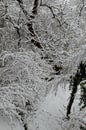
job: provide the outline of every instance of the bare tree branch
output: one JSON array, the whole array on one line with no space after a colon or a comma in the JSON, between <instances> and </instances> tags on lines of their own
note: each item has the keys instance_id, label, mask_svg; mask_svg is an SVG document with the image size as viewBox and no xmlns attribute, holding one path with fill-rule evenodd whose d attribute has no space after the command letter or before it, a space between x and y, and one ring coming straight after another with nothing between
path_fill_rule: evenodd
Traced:
<instances>
[{"instance_id":1,"label":"bare tree branch","mask_svg":"<svg viewBox=\"0 0 86 130\"><path fill-rule=\"evenodd\" d=\"M60 9L57 7L52 6L47 4L43 4L42 1L42 0L40 2L40 6L44 6L48 8L51 12L53 17L54 18L58 21L59 25L58 27L60 27L64 24L66 24L66 21L63 22L63 18L64 12L63 12L65 8L66 4L65 2L65 5L63 9ZM56 14L54 13L54 9L57 9L58 10L58 14ZM60 16L60 18L57 17Z\"/></svg>"},{"instance_id":2,"label":"bare tree branch","mask_svg":"<svg viewBox=\"0 0 86 130\"><path fill-rule=\"evenodd\" d=\"M51 5L50 7L49 5L40 3L40 6L44 6L48 8L51 12L53 16L54 19L55 17L55 16L54 12Z\"/></svg>"},{"instance_id":3,"label":"bare tree branch","mask_svg":"<svg viewBox=\"0 0 86 130\"><path fill-rule=\"evenodd\" d=\"M79 16L83 15L82 14L83 9L85 5L85 4L84 0L81 0L82 3L80 4L82 4L80 9Z\"/></svg>"},{"instance_id":4,"label":"bare tree branch","mask_svg":"<svg viewBox=\"0 0 86 130\"><path fill-rule=\"evenodd\" d=\"M7 4L3 5L2 6L2 10L0 10L2 13L1 14L0 12L0 17L4 17L7 13L7 8L8 8ZM2 11L4 9L3 13Z\"/></svg>"},{"instance_id":5,"label":"bare tree branch","mask_svg":"<svg viewBox=\"0 0 86 130\"><path fill-rule=\"evenodd\" d=\"M11 22L14 28L15 28L19 38L18 42L18 46L20 46L21 42L21 36L20 29L20 25L16 24L12 18L8 15L7 14L6 19L10 21L10 24Z\"/></svg>"},{"instance_id":6,"label":"bare tree branch","mask_svg":"<svg viewBox=\"0 0 86 130\"><path fill-rule=\"evenodd\" d=\"M35 32L33 25L33 21L31 20L35 17L31 16L32 17L29 16L27 11L25 9L23 4L23 0L17 0L17 2L18 2L20 7L26 18L28 20L26 24L28 29L30 33L30 36L33 37L31 41L33 44L39 48L37 45L37 43L40 44L41 48L40 46L40 50L42 47L40 41L39 43L39 39L36 33ZM37 11L38 4L39 0L35 1L34 0L34 5L33 10L36 9L34 10ZM32 10L32 14L33 12ZM35 6L35 4L36 4L36 5ZM36 13L36 12L35 12L35 13Z\"/></svg>"}]
</instances>

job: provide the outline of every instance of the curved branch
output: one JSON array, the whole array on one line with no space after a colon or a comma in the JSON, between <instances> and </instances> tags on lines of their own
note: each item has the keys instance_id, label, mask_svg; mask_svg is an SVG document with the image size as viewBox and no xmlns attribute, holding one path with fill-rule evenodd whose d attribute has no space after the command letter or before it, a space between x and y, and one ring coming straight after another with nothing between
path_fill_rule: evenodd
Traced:
<instances>
[{"instance_id":1,"label":"curved branch","mask_svg":"<svg viewBox=\"0 0 86 130\"><path fill-rule=\"evenodd\" d=\"M54 12L53 8L57 9L59 13L57 14L62 16L61 17L61 19L64 14L61 10L60 12L60 9L56 7L45 4L42 3L42 0L41 0L40 5L40 6L44 6L48 8L52 14L53 18L56 18L59 24L59 28L60 27L64 24L60 22L62 21L58 18L57 18L55 13Z\"/></svg>"},{"instance_id":2,"label":"curved branch","mask_svg":"<svg viewBox=\"0 0 86 130\"><path fill-rule=\"evenodd\" d=\"M40 6L44 6L48 8L51 12L53 16L54 19L55 17L55 16L54 12L52 8L53 7L46 4L42 4L41 2Z\"/></svg>"},{"instance_id":3,"label":"curved branch","mask_svg":"<svg viewBox=\"0 0 86 130\"><path fill-rule=\"evenodd\" d=\"M6 17L7 21L8 19L9 21L13 26L15 28L18 35L19 40L18 41L18 46L20 46L21 42L21 35L20 30L20 26L14 22L12 18L8 15Z\"/></svg>"}]
</instances>

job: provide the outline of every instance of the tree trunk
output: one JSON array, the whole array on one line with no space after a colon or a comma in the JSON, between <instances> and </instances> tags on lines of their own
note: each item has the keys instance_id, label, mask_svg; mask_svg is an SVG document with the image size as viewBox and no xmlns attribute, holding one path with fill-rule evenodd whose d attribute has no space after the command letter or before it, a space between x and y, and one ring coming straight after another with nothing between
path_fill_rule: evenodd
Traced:
<instances>
[{"instance_id":1,"label":"tree trunk","mask_svg":"<svg viewBox=\"0 0 86 130\"><path fill-rule=\"evenodd\" d=\"M72 83L73 86L72 91L69 102L67 107L67 111L66 116L69 117L69 115L71 112L72 105L74 101L75 97L75 95L77 92L78 86L82 80L86 79L86 74L85 69L86 71L86 65L85 64L81 62L75 75L72 80L73 85Z\"/></svg>"},{"instance_id":2,"label":"tree trunk","mask_svg":"<svg viewBox=\"0 0 86 130\"><path fill-rule=\"evenodd\" d=\"M21 115L21 120L23 124L24 130L28 130L28 126L26 120L25 113L21 112L19 112L20 117Z\"/></svg>"},{"instance_id":3,"label":"tree trunk","mask_svg":"<svg viewBox=\"0 0 86 130\"><path fill-rule=\"evenodd\" d=\"M35 16L36 15L38 10L39 0L34 0L34 4L32 12Z\"/></svg>"},{"instance_id":4,"label":"tree trunk","mask_svg":"<svg viewBox=\"0 0 86 130\"><path fill-rule=\"evenodd\" d=\"M75 95L77 91L77 86L74 86L71 94L69 102L67 107L67 111L66 116L69 117L70 112L71 114L71 110L75 97Z\"/></svg>"}]
</instances>

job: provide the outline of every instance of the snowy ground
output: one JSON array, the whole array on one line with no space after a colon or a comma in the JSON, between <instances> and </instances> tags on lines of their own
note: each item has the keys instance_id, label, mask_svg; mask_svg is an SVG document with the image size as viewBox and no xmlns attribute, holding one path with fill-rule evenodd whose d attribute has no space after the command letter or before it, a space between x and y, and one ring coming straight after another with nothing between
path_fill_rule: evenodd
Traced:
<instances>
[{"instance_id":1,"label":"snowy ground","mask_svg":"<svg viewBox=\"0 0 86 130\"><path fill-rule=\"evenodd\" d=\"M11 125L11 121L8 116L4 116L0 115L0 130L24 130L20 123L16 120L17 121L14 121Z\"/></svg>"},{"instance_id":2,"label":"snowy ground","mask_svg":"<svg viewBox=\"0 0 86 130\"><path fill-rule=\"evenodd\" d=\"M60 125L59 123L61 122L59 122L61 118L65 116L64 113L65 115L65 113L67 102L69 95L69 91L64 89L60 87L59 86L58 91L56 97L55 95L52 91L47 95L46 99L41 105L39 109L36 113L32 120L29 124L30 130L57 130L58 127L58 130L60 130Z\"/></svg>"},{"instance_id":3,"label":"snowy ground","mask_svg":"<svg viewBox=\"0 0 86 130\"><path fill-rule=\"evenodd\" d=\"M68 89L66 90L60 86L59 86L56 97L55 94L51 91L47 96L45 99L45 100L41 105L37 111L32 115L34 116L30 116L28 119L28 126L29 130L58 130L56 129L61 130L61 123L60 121L65 117L67 102L68 104L68 100L70 93ZM11 127L10 122L6 120L8 119L6 118L1 117L0 120L0 130L23 130L23 129L18 122L14 122L16 123ZM74 107L73 110L75 110Z\"/></svg>"}]
</instances>

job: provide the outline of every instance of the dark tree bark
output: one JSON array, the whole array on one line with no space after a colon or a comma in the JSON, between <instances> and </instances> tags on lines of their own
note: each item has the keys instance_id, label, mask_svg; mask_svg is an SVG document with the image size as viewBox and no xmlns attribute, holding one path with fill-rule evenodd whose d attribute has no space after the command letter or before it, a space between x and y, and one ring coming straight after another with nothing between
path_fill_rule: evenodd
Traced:
<instances>
[{"instance_id":1,"label":"dark tree bark","mask_svg":"<svg viewBox=\"0 0 86 130\"><path fill-rule=\"evenodd\" d=\"M29 130L27 121L27 117L26 113L22 112L23 111L18 111L19 116L20 115L22 123L23 123L24 130ZM25 107L27 111L27 112L32 111L32 106L29 100L25 103Z\"/></svg>"},{"instance_id":2,"label":"dark tree bark","mask_svg":"<svg viewBox=\"0 0 86 130\"><path fill-rule=\"evenodd\" d=\"M21 36L19 24L16 24L12 18L13 17L7 16L6 15L6 19L10 21L10 24L11 22L14 28L15 28L18 35L18 47L22 46L21 45ZM17 25L18 25L18 26L17 27Z\"/></svg>"},{"instance_id":3,"label":"dark tree bark","mask_svg":"<svg viewBox=\"0 0 86 130\"><path fill-rule=\"evenodd\" d=\"M75 96L77 92L78 86L82 80L86 79L86 67L85 63L83 63L81 62L76 73L74 77L72 77L72 82L71 80L72 84L73 87L72 90L70 97L69 104L68 102L66 117L67 115L68 119L71 112L71 110L75 97Z\"/></svg>"},{"instance_id":4,"label":"dark tree bark","mask_svg":"<svg viewBox=\"0 0 86 130\"><path fill-rule=\"evenodd\" d=\"M31 37L32 36L36 36L35 32L33 28L33 24L31 20L28 16L28 14L27 9L26 11L23 4L23 0L17 0L21 9L28 21L27 24L28 29L30 32Z\"/></svg>"},{"instance_id":5,"label":"dark tree bark","mask_svg":"<svg viewBox=\"0 0 86 130\"><path fill-rule=\"evenodd\" d=\"M25 114L23 112L19 112L20 117L21 115L21 120L23 124L24 130L28 130L28 127L27 122L26 124L24 117L25 119Z\"/></svg>"},{"instance_id":6,"label":"dark tree bark","mask_svg":"<svg viewBox=\"0 0 86 130\"><path fill-rule=\"evenodd\" d=\"M84 8L85 4L85 0L81 0L81 7L79 12L79 16L83 15L82 14L82 12Z\"/></svg>"},{"instance_id":7,"label":"dark tree bark","mask_svg":"<svg viewBox=\"0 0 86 130\"><path fill-rule=\"evenodd\" d=\"M39 48L42 49L41 43L40 43L36 33L35 32L32 20L33 19L35 18L34 14L35 16L37 13L38 8L39 0L35 0L34 3L34 4L32 12L34 15L31 15L29 16L27 11L24 7L23 2L23 0L17 0L17 2L18 2L21 9L28 21L27 24L28 29L30 33L30 36L34 38L31 38L35 40L31 40L32 43Z\"/></svg>"},{"instance_id":8,"label":"dark tree bark","mask_svg":"<svg viewBox=\"0 0 86 130\"><path fill-rule=\"evenodd\" d=\"M71 94L69 102L67 107L67 111L66 116L69 117L70 112L71 114L71 110L75 97L75 95L77 91L77 86L78 85L74 86Z\"/></svg>"},{"instance_id":9,"label":"dark tree bark","mask_svg":"<svg viewBox=\"0 0 86 130\"><path fill-rule=\"evenodd\" d=\"M35 16L36 15L38 10L39 0L34 0L34 4L32 12Z\"/></svg>"},{"instance_id":10,"label":"dark tree bark","mask_svg":"<svg viewBox=\"0 0 86 130\"><path fill-rule=\"evenodd\" d=\"M23 4L23 1L21 0L16 0L21 4Z\"/></svg>"},{"instance_id":11,"label":"dark tree bark","mask_svg":"<svg viewBox=\"0 0 86 130\"><path fill-rule=\"evenodd\" d=\"M42 47L40 43L41 42L36 41L33 39L31 39L31 41L34 45L40 49L42 49Z\"/></svg>"},{"instance_id":12,"label":"dark tree bark","mask_svg":"<svg viewBox=\"0 0 86 130\"><path fill-rule=\"evenodd\" d=\"M32 22L28 22L27 25L29 32L30 30L30 34L32 37L36 37L36 36L33 26Z\"/></svg>"},{"instance_id":13,"label":"dark tree bark","mask_svg":"<svg viewBox=\"0 0 86 130\"><path fill-rule=\"evenodd\" d=\"M28 130L27 124L24 124L24 130Z\"/></svg>"}]
</instances>

